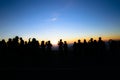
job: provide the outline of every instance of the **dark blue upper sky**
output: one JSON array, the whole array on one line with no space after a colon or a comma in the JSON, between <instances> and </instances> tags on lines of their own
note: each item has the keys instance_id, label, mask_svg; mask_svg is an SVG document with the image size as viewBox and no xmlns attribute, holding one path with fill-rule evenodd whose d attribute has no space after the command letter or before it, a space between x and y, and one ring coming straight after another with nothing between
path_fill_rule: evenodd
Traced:
<instances>
[{"instance_id":1,"label":"dark blue upper sky","mask_svg":"<svg viewBox=\"0 0 120 80\"><path fill-rule=\"evenodd\" d=\"M80 38L84 38L97 37L101 36L111 38L116 38L120 37L120 0L0 0L0 39L4 38L8 38L16 36L16 35L21 36L25 39L32 38L34 37L40 40L54 40L52 41L58 40L61 38L65 40L74 40Z\"/></svg>"}]
</instances>

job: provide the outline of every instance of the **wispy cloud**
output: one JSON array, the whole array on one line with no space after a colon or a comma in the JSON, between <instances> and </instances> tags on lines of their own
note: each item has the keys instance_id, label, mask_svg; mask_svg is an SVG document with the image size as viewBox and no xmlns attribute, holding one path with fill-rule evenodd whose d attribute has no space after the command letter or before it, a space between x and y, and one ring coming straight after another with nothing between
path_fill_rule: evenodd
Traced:
<instances>
[{"instance_id":1,"label":"wispy cloud","mask_svg":"<svg viewBox=\"0 0 120 80\"><path fill-rule=\"evenodd\" d=\"M51 18L51 21L56 21L57 19L58 18L55 17Z\"/></svg>"}]
</instances>

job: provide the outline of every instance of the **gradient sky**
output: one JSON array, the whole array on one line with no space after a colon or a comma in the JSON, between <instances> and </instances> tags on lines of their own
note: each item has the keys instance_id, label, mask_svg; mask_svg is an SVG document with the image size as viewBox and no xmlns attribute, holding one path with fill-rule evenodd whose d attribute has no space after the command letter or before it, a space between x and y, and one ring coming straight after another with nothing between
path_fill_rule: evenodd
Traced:
<instances>
[{"instance_id":1,"label":"gradient sky","mask_svg":"<svg viewBox=\"0 0 120 80\"><path fill-rule=\"evenodd\" d=\"M116 39L120 39L120 0L0 0L0 40L4 38L5 39L12 38L17 35L18 36L23 37L23 39L28 40L28 38L32 38L34 37L41 41L42 40L50 40L54 42L62 38L63 40L72 41L79 39L83 39L85 38L87 39L93 37L93 38L97 38L100 36L104 38L102 39L107 39L111 38Z\"/></svg>"}]
</instances>

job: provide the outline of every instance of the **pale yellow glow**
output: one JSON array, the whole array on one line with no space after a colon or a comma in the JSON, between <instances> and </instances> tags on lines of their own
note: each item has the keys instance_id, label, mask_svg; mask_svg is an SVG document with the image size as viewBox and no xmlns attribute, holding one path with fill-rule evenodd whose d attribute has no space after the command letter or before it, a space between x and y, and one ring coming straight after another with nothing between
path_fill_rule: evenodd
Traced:
<instances>
[{"instance_id":1,"label":"pale yellow glow","mask_svg":"<svg viewBox=\"0 0 120 80\"><path fill-rule=\"evenodd\" d=\"M51 42L53 45L57 45L58 44L58 40L51 40Z\"/></svg>"}]
</instances>

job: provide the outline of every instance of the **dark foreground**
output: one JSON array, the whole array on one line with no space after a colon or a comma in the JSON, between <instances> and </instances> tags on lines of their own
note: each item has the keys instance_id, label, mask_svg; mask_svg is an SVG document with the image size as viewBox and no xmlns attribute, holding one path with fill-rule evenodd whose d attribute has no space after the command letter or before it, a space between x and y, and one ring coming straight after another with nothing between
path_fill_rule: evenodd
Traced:
<instances>
[{"instance_id":1,"label":"dark foreground","mask_svg":"<svg viewBox=\"0 0 120 80\"><path fill-rule=\"evenodd\" d=\"M33 50L35 51L29 50L31 51L20 50L22 51L15 50L13 51L9 50L5 50L1 52L0 61L0 71L7 71L11 70L20 71L54 71L58 70L56 71L69 70L81 70L81 67L86 66L119 66L120 64L120 56L118 55L112 55L112 53L110 52L108 52L100 53L105 55L80 55L73 53L75 52L70 51L66 53L61 53L57 51L47 52L39 52L39 50ZM117 54L120 52L116 52Z\"/></svg>"}]
</instances>

